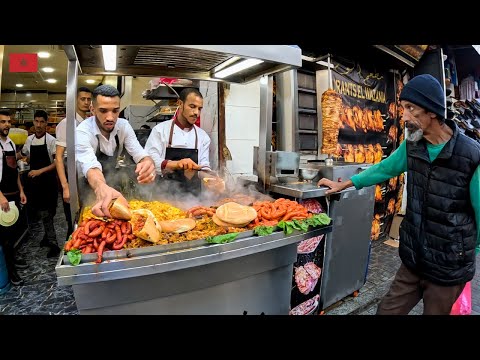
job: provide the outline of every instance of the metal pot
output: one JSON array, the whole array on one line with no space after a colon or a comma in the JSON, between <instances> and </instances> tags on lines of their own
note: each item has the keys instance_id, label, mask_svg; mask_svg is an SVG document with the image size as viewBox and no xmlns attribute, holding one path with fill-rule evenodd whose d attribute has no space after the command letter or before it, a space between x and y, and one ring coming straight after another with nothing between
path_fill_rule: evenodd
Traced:
<instances>
[{"instance_id":1,"label":"metal pot","mask_svg":"<svg viewBox=\"0 0 480 360\"><path fill-rule=\"evenodd\" d=\"M319 171L318 169L304 168L300 168L299 170L299 174L302 179L307 180L312 180L318 175Z\"/></svg>"}]
</instances>

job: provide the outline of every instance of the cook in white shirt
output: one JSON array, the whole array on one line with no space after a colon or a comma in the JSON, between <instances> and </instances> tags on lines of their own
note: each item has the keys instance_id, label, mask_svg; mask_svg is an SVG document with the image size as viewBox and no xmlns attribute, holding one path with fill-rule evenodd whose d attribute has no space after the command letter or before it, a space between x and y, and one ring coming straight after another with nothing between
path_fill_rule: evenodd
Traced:
<instances>
[{"instance_id":1,"label":"cook in white shirt","mask_svg":"<svg viewBox=\"0 0 480 360\"><path fill-rule=\"evenodd\" d=\"M59 180L62 187L63 203L64 212L68 226L66 236L67 241L73 231L73 227L70 208L70 194L69 189L67 168L66 164L67 152L67 119L63 118L57 125L56 130L56 150L57 154L56 159L56 168ZM91 90L86 87L80 87L77 89L76 108L76 115L75 128L87 117L87 111L89 113L92 96Z\"/></svg>"},{"instance_id":2,"label":"cook in white shirt","mask_svg":"<svg viewBox=\"0 0 480 360\"><path fill-rule=\"evenodd\" d=\"M135 171L139 184L151 183L155 178L155 167L153 161L146 151L141 147L131 126L127 120L118 117L120 110L120 95L117 89L110 85L102 85L93 90L93 98L91 106L91 113L95 115L83 121L76 129L76 143L75 148L77 161L83 174L87 179L90 186L94 191L96 196L96 202L92 209L92 213L97 216L112 217L108 209L112 199L118 199L128 207L128 203L122 194L107 184L103 173L105 165L113 169L117 161L116 154L120 153L118 149L124 147L137 164Z\"/></svg>"},{"instance_id":3,"label":"cook in white shirt","mask_svg":"<svg viewBox=\"0 0 480 360\"><path fill-rule=\"evenodd\" d=\"M145 148L154 161L157 173L164 175L171 180L177 181L181 190L195 193L200 190L200 179L204 177L218 177L210 170L209 153L210 138L204 130L195 125L203 106L203 97L197 89L191 88L184 88L180 94L179 105L175 119L158 124L154 127L146 143ZM203 168L207 171L199 172L195 171Z\"/></svg>"}]
</instances>

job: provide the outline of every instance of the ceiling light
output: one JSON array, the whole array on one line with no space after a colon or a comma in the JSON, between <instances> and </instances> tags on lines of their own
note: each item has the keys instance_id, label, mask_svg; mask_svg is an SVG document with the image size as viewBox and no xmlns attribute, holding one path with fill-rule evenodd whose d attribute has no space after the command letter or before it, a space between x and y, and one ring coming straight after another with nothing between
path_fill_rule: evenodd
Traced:
<instances>
[{"instance_id":1,"label":"ceiling light","mask_svg":"<svg viewBox=\"0 0 480 360\"><path fill-rule=\"evenodd\" d=\"M23 87L24 85L20 83L18 83L17 82L16 87Z\"/></svg>"},{"instance_id":2,"label":"ceiling light","mask_svg":"<svg viewBox=\"0 0 480 360\"><path fill-rule=\"evenodd\" d=\"M42 71L46 72L47 73L51 73L55 70L53 68L49 67L44 67L43 69L42 67Z\"/></svg>"},{"instance_id":3,"label":"ceiling light","mask_svg":"<svg viewBox=\"0 0 480 360\"><path fill-rule=\"evenodd\" d=\"M58 81L55 79L52 78L45 80L49 83L55 83Z\"/></svg>"},{"instance_id":4,"label":"ceiling light","mask_svg":"<svg viewBox=\"0 0 480 360\"><path fill-rule=\"evenodd\" d=\"M115 71L116 69L117 46L118 45L102 45L102 49L103 57L104 67L106 71Z\"/></svg>"},{"instance_id":5,"label":"ceiling light","mask_svg":"<svg viewBox=\"0 0 480 360\"><path fill-rule=\"evenodd\" d=\"M476 51L480 54L480 45L471 45Z\"/></svg>"},{"instance_id":6,"label":"ceiling light","mask_svg":"<svg viewBox=\"0 0 480 360\"><path fill-rule=\"evenodd\" d=\"M263 60L255 59L248 59L243 61L236 63L233 65L216 73L214 73L214 76L218 78L224 78L233 74L254 66L263 62Z\"/></svg>"},{"instance_id":7,"label":"ceiling light","mask_svg":"<svg viewBox=\"0 0 480 360\"><path fill-rule=\"evenodd\" d=\"M39 58L48 58L50 57L50 53L41 51L42 52L38 52L37 54Z\"/></svg>"},{"instance_id":8,"label":"ceiling light","mask_svg":"<svg viewBox=\"0 0 480 360\"><path fill-rule=\"evenodd\" d=\"M95 80L91 79L87 79L85 82L89 84L91 84L95 83Z\"/></svg>"},{"instance_id":9,"label":"ceiling light","mask_svg":"<svg viewBox=\"0 0 480 360\"><path fill-rule=\"evenodd\" d=\"M31 97L33 95L31 93L27 92L26 95L27 97Z\"/></svg>"}]
</instances>

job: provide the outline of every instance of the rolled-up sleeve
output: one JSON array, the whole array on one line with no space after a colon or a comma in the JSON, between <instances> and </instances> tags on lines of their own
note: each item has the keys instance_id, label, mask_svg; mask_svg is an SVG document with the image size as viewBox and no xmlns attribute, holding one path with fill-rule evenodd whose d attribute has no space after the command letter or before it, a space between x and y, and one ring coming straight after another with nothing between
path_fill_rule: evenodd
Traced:
<instances>
[{"instance_id":1,"label":"rolled-up sleeve","mask_svg":"<svg viewBox=\"0 0 480 360\"><path fill-rule=\"evenodd\" d=\"M124 145L128 153L132 156L133 160L137 163L145 157L148 156L148 152L141 146L137 138L133 129L128 122L124 121L127 122L122 126L124 127L125 135Z\"/></svg>"},{"instance_id":2,"label":"rolled-up sleeve","mask_svg":"<svg viewBox=\"0 0 480 360\"><path fill-rule=\"evenodd\" d=\"M57 125L56 130L56 145L61 146L66 148L67 147L66 142L66 126L67 124L65 119L64 119Z\"/></svg>"},{"instance_id":3,"label":"rolled-up sleeve","mask_svg":"<svg viewBox=\"0 0 480 360\"><path fill-rule=\"evenodd\" d=\"M98 168L102 171L102 167L100 163L97 159L95 153L93 149L97 147L97 142L96 138L85 129L81 129L77 128L76 134L76 138L75 151L77 161L81 168L84 177L87 177L87 172L92 168Z\"/></svg>"},{"instance_id":4,"label":"rolled-up sleeve","mask_svg":"<svg viewBox=\"0 0 480 360\"><path fill-rule=\"evenodd\" d=\"M154 160L155 167L157 174L162 174L162 162L165 160L166 144L165 140L164 140L161 132L159 126L155 126L152 130L149 136L145 145L145 149L150 157Z\"/></svg>"},{"instance_id":5,"label":"rolled-up sleeve","mask_svg":"<svg viewBox=\"0 0 480 360\"><path fill-rule=\"evenodd\" d=\"M204 133L203 136L200 146L199 151L198 165L202 166L203 167L209 167L210 169L209 154L209 149L211 140L207 133Z\"/></svg>"}]
</instances>

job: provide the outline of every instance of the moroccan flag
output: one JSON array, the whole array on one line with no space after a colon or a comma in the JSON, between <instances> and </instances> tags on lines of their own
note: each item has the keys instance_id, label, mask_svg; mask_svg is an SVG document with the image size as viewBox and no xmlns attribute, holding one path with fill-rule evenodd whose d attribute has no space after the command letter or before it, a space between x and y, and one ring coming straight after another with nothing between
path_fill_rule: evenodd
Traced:
<instances>
[{"instance_id":1,"label":"moroccan flag","mask_svg":"<svg viewBox=\"0 0 480 360\"><path fill-rule=\"evenodd\" d=\"M11 53L9 57L9 72L38 72L38 55L35 53Z\"/></svg>"}]
</instances>

